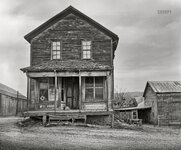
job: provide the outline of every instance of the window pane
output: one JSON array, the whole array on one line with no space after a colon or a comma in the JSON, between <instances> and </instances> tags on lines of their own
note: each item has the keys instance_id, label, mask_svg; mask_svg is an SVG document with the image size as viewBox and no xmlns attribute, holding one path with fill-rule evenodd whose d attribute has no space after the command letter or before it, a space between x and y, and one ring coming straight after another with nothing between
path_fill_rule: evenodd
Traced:
<instances>
[{"instance_id":1,"label":"window pane","mask_svg":"<svg viewBox=\"0 0 181 150\"><path fill-rule=\"evenodd\" d=\"M86 54L88 55L86 57L90 59L90 55Z\"/></svg>"},{"instance_id":2,"label":"window pane","mask_svg":"<svg viewBox=\"0 0 181 150\"><path fill-rule=\"evenodd\" d=\"M53 42L53 47L56 46L56 42Z\"/></svg>"},{"instance_id":3,"label":"window pane","mask_svg":"<svg viewBox=\"0 0 181 150\"><path fill-rule=\"evenodd\" d=\"M53 46L53 50L56 50L56 46Z\"/></svg>"},{"instance_id":4,"label":"window pane","mask_svg":"<svg viewBox=\"0 0 181 150\"><path fill-rule=\"evenodd\" d=\"M57 50L60 50L60 46L57 46Z\"/></svg>"},{"instance_id":5,"label":"window pane","mask_svg":"<svg viewBox=\"0 0 181 150\"><path fill-rule=\"evenodd\" d=\"M85 46L83 46L83 50L86 50L87 47Z\"/></svg>"},{"instance_id":6,"label":"window pane","mask_svg":"<svg viewBox=\"0 0 181 150\"><path fill-rule=\"evenodd\" d=\"M91 47L92 46L87 46L87 50L88 48L90 51Z\"/></svg>"},{"instance_id":7,"label":"window pane","mask_svg":"<svg viewBox=\"0 0 181 150\"><path fill-rule=\"evenodd\" d=\"M93 87L93 77L86 77L85 80L85 87Z\"/></svg>"},{"instance_id":8,"label":"window pane","mask_svg":"<svg viewBox=\"0 0 181 150\"><path fill-rule=\"evenodd\" d=\"M56 55L57 52L56 51L52 51L52 55Z\"/></svg>"},{"instance_id":9,"label":"window pane","mask_svg":"<svg viewBox=\"0 0 181 150\"><path fill-rule=\"evenodd\" d=\"M103 77L95 77L95 87L103 87Z\"/></svg>"},{"instance_id":10,"label":"window pane","mask_svg":"<svg viewBox=\"0 0 181 150\"><path fill-rule=\"evenodd\" d=\"M99 100L103 100L103 88L95 88L95 99Z\"/></svg>"},{"instance_id":11,"label":"window pane","mask_svg":"<svg viewBox=\"0 0 181 150\"><path fill-rule=\"evenodd\" d=\"M60 51L57 51L57 55L60 55Z\"/></svg>"},{"instance_id":12,"label":"window pane","mask_svg":"<svg viewBox=\"0 0 181 150\"><path fill-rule=\"evenodd\" d=\"M85 100L93 100L93 88L89 88L91 89L86 89L85 92Z\"/></svg>"},{"instance_id":13,"label":"window pane","mask_svg":"<svg viewBox=\"0 0 181 150\"><path fill-rule=\"evenodd\" d=\"M83 51L83 55L86 55L87 52L85 51Z\"/></svg>"},{"instance_id":14,"label":"window pane","mask_svg":"<svg viewBox=\"0 0 181 150\"><path fill-rule=\"evenodd\" d=\"M82 41L82 45L86 45L86 41Z\"/></svg>"},{"instance_id":15,"label":"window pane","mask_svg":"<svg viewBox=\"0 0 181 150\"><path fill-rule=\"evenodd\" d=\"M57 59L60 59L60 55L57 55Z\"/></svg>"},{"instance_id":16,"label":"window pane","mask_svg":"<svg viewBox=\"0 0 181 150\"><path fill-rule=\"evenodd\" d=\"M56 55L53 55L53 59L56 59Z\"/></svg>"},{"instance_id":17,"label":"window pane","mask_svg":"<svg viewBox=\"0 0 181 150\"><path fill-rule=\"evenodd\" d=\"M48 83L40 83L40 89L48 89Z\"/></svg>"},{"instance_id":18,"label":"window pane","mask_svg":"<svg viewBox=\"0 0 181 150\"><path fill-rule=\"evenodd\" d=\"M91 41L87 41L87 45L91 45Z\"/></svg>"},{"instance_id":19,"label":"window pane","mask_svg":"<svg viewBox=\"0 0 181 150\"><path fill-rule=\"evenodd\" d=\"M60 42L57 42L57 45L60 45Z\"/></svg>"}]
</instances>

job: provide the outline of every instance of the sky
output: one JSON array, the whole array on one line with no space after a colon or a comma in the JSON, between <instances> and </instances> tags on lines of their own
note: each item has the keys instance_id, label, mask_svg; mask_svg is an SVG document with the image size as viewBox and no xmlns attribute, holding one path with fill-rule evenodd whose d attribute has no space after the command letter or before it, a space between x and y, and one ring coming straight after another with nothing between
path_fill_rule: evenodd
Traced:
<instances>
[{"instance_id":1,"label":"sky","mask_svg":"<svg viewBox=\"0 0 181 150\"><path fill-rule=\"evenodd\" d=\"M0 3L0 54L0 82L26 95L27 82L26 75L19 69L30 65L30 45L24 38L25 35L52 17L71 5L110 30L119 36L119 41L115 56L114 62L115 92L143 91L147 81L174 81L181 80L181 0L126 0L52 0L1 0ZM169 13L161 13L162 10L168 10Z\"/></svg>"}]
</instances>

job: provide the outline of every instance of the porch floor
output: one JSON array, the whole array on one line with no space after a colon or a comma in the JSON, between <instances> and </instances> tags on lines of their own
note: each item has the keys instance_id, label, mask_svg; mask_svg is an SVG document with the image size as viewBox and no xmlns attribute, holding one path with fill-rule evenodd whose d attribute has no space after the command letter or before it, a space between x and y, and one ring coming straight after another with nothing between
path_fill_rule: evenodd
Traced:
<instances>
[{"instance_id":1,"label":"porch floor","mask_svg":"<svg viewBox=\"0 0 181 150\"><path fill-rule=\"evenodd\" d=\"M67 114L65 115L74 114L78 114L87 115L85 116L90 115L112 115L113 113L113 111L107 111L93 110L95 111L91 110L90 111L88 110L56 110L56 112L53 110L37 110L35 111L28 111L23 113L23 116L26 117L42 116L49 115L56 115Z\"/></svg>"}]
</instances>

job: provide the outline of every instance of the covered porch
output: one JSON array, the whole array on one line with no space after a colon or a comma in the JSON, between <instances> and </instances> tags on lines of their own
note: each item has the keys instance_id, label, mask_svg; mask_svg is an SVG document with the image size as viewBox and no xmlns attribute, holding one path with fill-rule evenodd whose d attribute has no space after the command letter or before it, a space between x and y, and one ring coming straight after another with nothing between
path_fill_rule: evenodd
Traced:
<instances>
[{"instance_id":1,"label":"covered porch","mask_svg":"<svg viewBox=\"0 0 181 150\"><path fill-rule=\"evenodd\" d=\"M31 67L23 68L22 71L26 72L26 74L28 79L27 83L28 87L27 94L29 100L28 103L28 111L52 111L56 112L61 111L79 110L84 111L108 111L112 110L111 104L111 100L113 95L113 78L112 69L108 66L101 65L94 62L85 61L52 61Z\"/></svg>"}]
</instances>

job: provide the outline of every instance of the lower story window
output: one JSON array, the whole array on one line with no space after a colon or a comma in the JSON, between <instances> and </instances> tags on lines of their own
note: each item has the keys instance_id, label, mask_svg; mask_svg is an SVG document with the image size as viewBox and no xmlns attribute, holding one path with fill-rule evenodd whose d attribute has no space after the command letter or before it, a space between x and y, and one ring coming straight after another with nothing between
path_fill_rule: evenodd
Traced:
<instances>
[{"instance_id":1,"label":"lower story window","mask_svg":"<svg viewBox=\"0 0 181 150\"><path fill-rule=\"evenodd\" d=\"M103 77L85 77L85 100L88 101L99 101L103 100L103 86L104 88L103 84L104 86L103 81Z\"/></svg>"}]
</instances>

